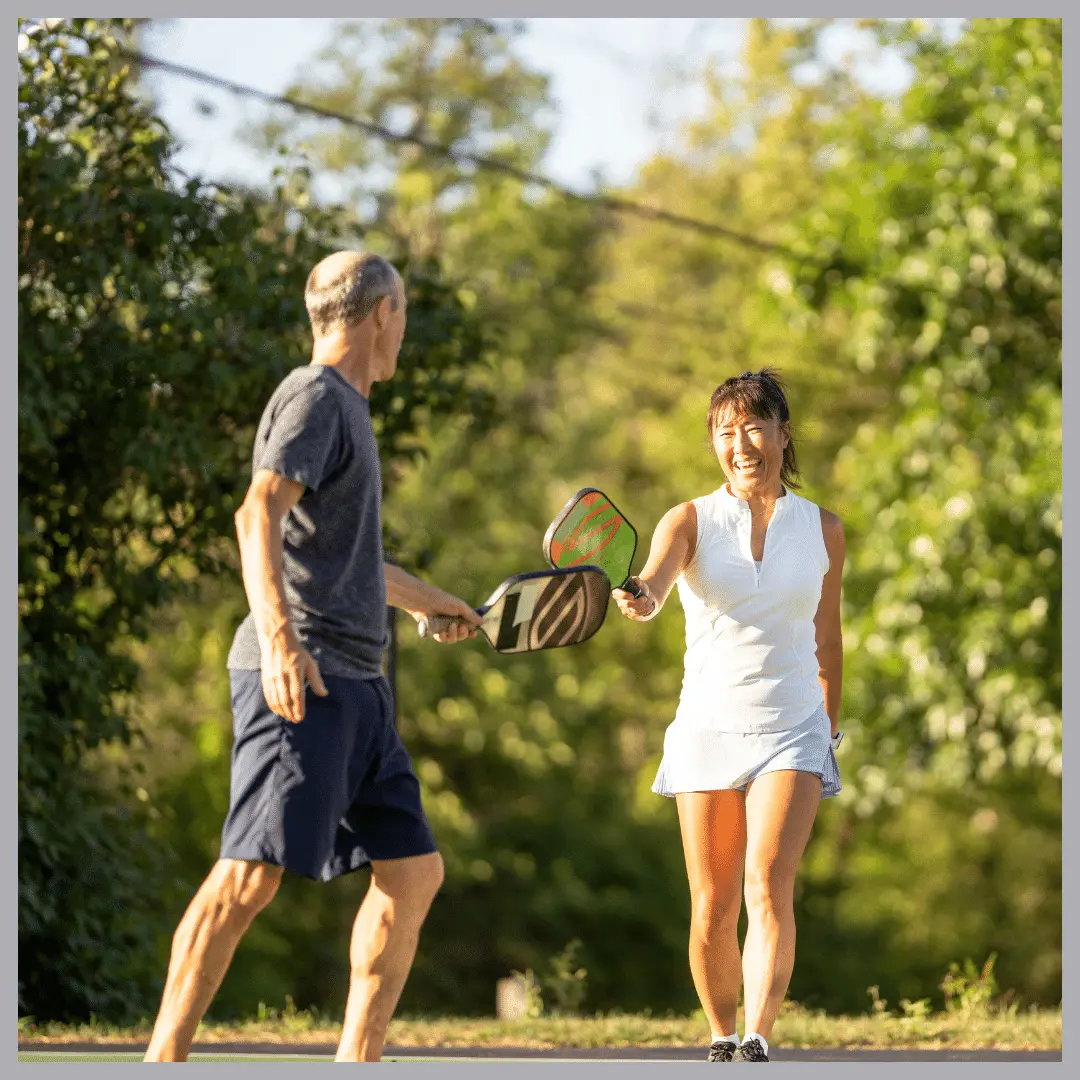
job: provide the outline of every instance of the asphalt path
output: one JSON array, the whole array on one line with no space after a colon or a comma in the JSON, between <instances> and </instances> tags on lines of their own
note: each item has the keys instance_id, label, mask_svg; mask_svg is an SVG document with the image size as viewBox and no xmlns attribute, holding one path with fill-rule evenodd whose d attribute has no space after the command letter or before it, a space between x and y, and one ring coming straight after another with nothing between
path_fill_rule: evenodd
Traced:
<instances>
[{"instance_id":1,"label":"asphalt path","mask_svg":"<svg viewBox=\"0 0 1080 1080\"><path fill-rule=\"evenodd\" d=\"M529 1060L576 1061L610 1060L662 1062L691 1062L703 1060L708 1049L696 1047L644 1047L535 1049L514 1047L403 1047L387 1046L383 1058L393 1060L423 1059L427 1061L478 1060L523 1061ZM789 1049L773 1047L769 1056L774 1061L849 1061L924 1062L947 1061L1013 1062L1062 1061L1061 1050L847 1049ZM224 1056L247 1058L287 1057L311 1060L332 1059L336 1047L329 1045L266 1043L197 1043L193 1048L193 1057ZM19 1055L24 1060L71 1060L70 1055L79 1055L83 1061L92 1056L140 1055L146 1047L129 1043L56 1043L29 1041L19 1043Z\"/></svg>"}]
</instances>

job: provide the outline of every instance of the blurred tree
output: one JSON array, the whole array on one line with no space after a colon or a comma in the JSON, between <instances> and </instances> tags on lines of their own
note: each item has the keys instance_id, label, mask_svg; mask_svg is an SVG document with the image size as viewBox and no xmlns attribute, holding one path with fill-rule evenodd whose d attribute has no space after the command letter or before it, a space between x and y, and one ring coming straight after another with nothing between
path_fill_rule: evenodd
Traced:
<instances>
[{"instance_id":1,"label":"blurred tree","mask_svg":"<svg viewBox=\"0 0 1080 1080\"><path fill-rule=\"evenodd\" d=\"M907 49L917 72L904 101L868 126L857 113L838 117L827 139L832 178L819 205L801 223L804 248L828 268L798 275L798 296L823 314L841 310L852 328L845 355L858 370L886 370L895 381L895 401L886 418L860 426L837 463L838 508L848 525L850 560L846 582L847 709L853 737L845 747L848 817L832 823L848 837L846 862L822 858L820 868L847 920L878 929L885 953L918 958L899 979L900 992L916 993L917 978L963 952L980 960L999 948L1002 982L1032 1000L1060 1000L1061 540L1061 21L1056 19L977 19L953 46L919 22L880 25L881 41ZM837 963L835 953L805 973L807 985Z\"/></svg>"},{"instance_id":2,"label":"blurred tree","mask_svg":"<svg viewBox=\"0 0 1080 1080\"><path fill-rule=\"evenodd\" d=\"M428 456L394 471L386 509L403 560L479 603L503 576L539 565L542 530L563 501L584 483L604 486L641 529L640 567L653 523L671 503L715 488L721 476L703 441L709 391L727 375L770 362L788 371L808 496L842 513L849 529L846 793L823 809L799 895L801 948L793 996L833 1010L865 1008L871 983L893 1000L933 996L948 962L997 950L1001 980L1034 1000L1057 1000L1060 916L1060 783L1052 773L1061 724L1043 708L1061 663L1054 594L1034 636L999 611L951 596L906 547L925 533L959 591L970 562L1002 587L1001 610L1040 612L1029 560L1058 589L1040 514L1054 503L1055 427L1052 334L1030 369L995 360L992 378L1017 382L978 400L939 349L964 349L966 292L949 295L932 279L909 290L906 274L943 247L930 223L945 158L958 179L971 167L968 124L1002 95L978 79L980 50L1006 74L1010 50L977 20L954 49L923 30L889 38L882 48L919 48L920 75L902 102L878 99L820 57L829 20L784 27L754 19L738 79L709 73L710 108L679 148L650 162L628 195L799 249L806 264L561 203L508 179L324 125L281 123L257 136L267 146L306 137L315 190L346 198L365 244L436 255L497 343L498 363L471 376L499 400L483 439L453 422L430 434ZM683 626L674 608L644 631L615 617L587 646L526 658L500 658L480 642L446 650L403 633L399 673L400 721L449 870L402 1002L404 1010L491 1012L494 980L514 969L540 972L575 939L588 977L585 1008L692 1008L696 1004L685 966L687 893L673 805L648 792L680 686ZM383 20L343 32L295 95L458 145L537 165L546 140L547 90L514 59L512 30L465 20ZM208 585L196 604L166 610L143 652L139 718L155 740L154 827L189 843L174 902L177 912L217 851L230 741L224 655L244 601L230 582ZM347 976L345 942L363 881L346 879L329 890L290 880L241 948L214 1012L249 1013L257 1000L341 1008ZM1038 718L1029 735L1001 738L1013 758L988 780L989 735L940 740L930 718L957 693L993 686L991 673L974 687L960 646L980 631L982 617L994 633L1020 633L1011 669ZM1033 233L1054 193L1015 169L1008 184L983 187L959 220L1015 198ZM986 251L980 295L1017 304L1025 286L1008 284ZM920 361L914 348L928 319L921 305L938 305L944 344ZM999 730L1021 732L1013 689L1000 684ZM1027 334L1028 316L1018 307L988 331ZM944 784L959 746L975 779ZM918 119L935 101L952 104L947 123ZM910 661L910 635L934 658L929 669ZM1026 530L1015 559L1001 548L1010 528ZM944 509L962 490L972 494L968 517ZM194 680L205 689L193 703L170 687ZM1012 484L1032 507L1013 524ZM890 220L912 232L886 246ZM1053 175L1052 145L1041 159Z\"/></svg>"},{"instance_id":3,"label":"blurred tree","mask_svg":"<svg viewBox=\"0 0 1080 1080\"><path fill-rule=\"evenodd\" d=\"M145 843L145 807L129 796L129 774L116 759L131 754L130 698L139 668L129 654L155 608L199 575L234 572L231 513L247 481L253 425L274 384L308 351L303 278L335 236L333 215L304 205L303 176L265 196L211 190L169 177L170 134L131 94L116 66L113 31L129 33L127 23L66 19L27 33L19 52L19 1011L39 1017L116 1016L147 1007L150 985L162 977L147 962L152 922L163 917L159 885L172 851ZM487 356L483 335L454 292L433 278L430 266L410 280L412 338L404 375L377 405L382 445L391 460L416 452L416 430L438 412L482 413L485 397L470 387L467 372Z\"/></svg>"},{"instance_id":4,"label":"blurred tree","mask_svg":"<svg viewBox=\"0 0 1080 1080\"><path fill-rule=\"evenodd\" d=\"M682 624L675 609L644 631L612 616L600 635L585 646L522 660L500 659L485 650L428 652L422 643L403 641L402 669L425 672L402 683L402 728L418 760L451 869L441 902L432 913L408 1001L430 1009L454 1000L489 1010L492 981L512 968L539 970L572 939L581 939L589 1008L692 1008L695 1000L685 967L687 893L673 805L648 792L681 680ZM559 358L549 391L524 423L496 430L482 445L434 454L391 495L391 503L435 552L434 576L460 575L478 601L504 575L538 563L544 526L566 498L585 483L602 485L642 529L639 567L655 520L672 503L716 488L720 471L705 446L704 417L711 389L727 375L770 360L792 371L799 429L807 428L807 473L822 490L830 468L829 448L841 446L851 413L864 417L873 406L874 377L859 380L867 399L848 401L849 381L834 376L830 341L814 316L791 313L760 287L786 265L722 241L622 220L602 239L603 276L584 302L605 333L589 337ZM690 134L685 149L651 163L629 197L726 223L769 240L818 199L824 170L814 171L814 111L840 88L802 89L787 75L782 61L798 40L789 33L755 23L744 57L747 72L735 87L715 79L713 110ZM754 137L733 144L731 132L755 123Z\"/></svg>"},{"instance_id":5,"label":"blurred tree","mask_svg":"<svg viewBox=\"0 0 1080 1080\"><path fill-rule=\"evenodd\" d=\"M387 520L398 558L415 570L431 565L433 577L479 602L504 574L539 565L550 465L530 471L529 461L546 458L557 359L594 328L586 296L597 269L594 239L604 222L592 209L524 189L519 182L400 146L388 146L341 125L309 127L293 120L248 133L257 144L274 150L290 139L288 155L302 155L319 181L311 187L348 201L348 224L370 249L406 250L413 259L436 258L498 349L499 366L475 371L475 387L497 398L497 420L482 442L468 421L446 425L431 441L436 473L407 468L388 468ZM461 148L470 147L521 165L535 164L546 146L546 80L525 70L509 50L514 28L500 29L478 20L374 20L346 24L315 68L319 79L293 89L293 95ZM299 1004L342 1002L347 974L347 935L363 883L363 874L324 890L289 881L252 931L214 1005L220 1015L250 1010L258 999L279 1001L289 992ZM145 730L175 746L173 731L210 751L173 757L155 779L163 836L197 815L199 843L191 845L183 873L191 891L216 851L223 799L189 801L181 792L202 790L204 773L225 785L228 749L228 691L223 667L211 675L214 689L199 710L184 709L161 685L180 679L207 655L196 636L189 652L175 650L177 625L204 625L206 613L183 608L166 617L143 663L147 677L138 703ZM445 927L430 927L403 1006L436 1005L488 1010L494 982L532 945L529 931L507 947L502 930L459 969L461 940L475 940L490 916L475 901L491 895L489 884L458 874L446 890L440 910L461 913ZM441 651L428 642L415 655L410 623L399 678L403 729L418 760L433 818L453 872L469 852L454 852L462 816L454 790L441 794L439 754L405 713L411 708L434 708L443 697ZM204 590L198 605L221 604L214 626L226 626L238 609L232 587ZM450 651L450 672L469 661L479 677L490 661L474 646ZM411 311L407 341L419 357L436 345L420 338ZM417 672L430 663L422 706L411 695ZM502 763L488 763L469 742L477 773ZM507 772L494 799L505 798L515 779ZM479 863L488 838L479 837L472 848ZM171 901L178 906L188 897L182 886ZM508 891L499 910L520 901ZM547 689L542 682L529 692L541 698ZM312 947L296 949L298 935ZM166 810L175 791L178 809Z\"/></svg>"}]
</instances>

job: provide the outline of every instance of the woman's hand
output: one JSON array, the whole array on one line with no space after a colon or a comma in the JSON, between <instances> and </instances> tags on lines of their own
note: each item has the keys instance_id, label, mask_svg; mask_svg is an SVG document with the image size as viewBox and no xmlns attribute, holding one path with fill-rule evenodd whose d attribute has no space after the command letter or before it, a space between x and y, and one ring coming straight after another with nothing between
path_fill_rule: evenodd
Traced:
<instances>
[{"instance_id":1,"label":"woman's hand","mask_svg":"<svg viewBox=\"0 0 1080 1080\"><path fill-rule=\"evenodd\" d=\"M647 583L638 577L633 577L629 580L634 582L642 592L641 596L635 597L629 592L620 588L612 589L612 596L623 615L634 621L647 621L657 614L659 607Z\"/></svg>"}]
</instances>

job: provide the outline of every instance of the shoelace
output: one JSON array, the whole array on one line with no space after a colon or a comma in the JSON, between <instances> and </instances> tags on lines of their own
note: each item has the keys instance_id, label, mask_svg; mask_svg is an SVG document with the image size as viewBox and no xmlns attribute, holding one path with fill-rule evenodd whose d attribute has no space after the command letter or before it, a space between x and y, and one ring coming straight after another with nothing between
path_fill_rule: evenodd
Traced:
<instances>
[{"instance_id":1,"label":"shoelace","mask_svg":"<svg viewBox=\"0 0 1080 1080\"><path fill-rule=\"evenodd\" d=\"M762 1045L756 1038L742 1044L740 1048L744 1059L748 1061L755 1061L759 1062L768 1061L768 1058Z\"/></svg>"},{"instance_id":2,"label":"shoelace","mask_svg":"<svg viewBox=\"0 0 1080 1080\"><path fill-rule=\"evenodd\" d=\"M734 1052L737 1047L735 1043L724 1041L719 1041L712 1044L708 1056L708 1061L726 1062L730 1061Z\"/></svg>"}]
</instances>

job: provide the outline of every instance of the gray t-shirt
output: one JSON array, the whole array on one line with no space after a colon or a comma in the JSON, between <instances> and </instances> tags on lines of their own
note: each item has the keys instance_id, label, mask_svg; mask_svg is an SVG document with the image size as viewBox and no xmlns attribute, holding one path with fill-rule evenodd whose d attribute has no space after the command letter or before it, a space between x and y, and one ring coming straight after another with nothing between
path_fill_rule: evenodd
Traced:
<instances>
[{"instance_id":1,"label":"gray t-shirt","mask_svg":"<svg viewBox=\"0 0 1080 1080\"><path fill-rule=\"evenodd\" d=\"M304 485L306 490L282 523L284 588L290 619L303 644L315 657L323 674L368 679L382 674L382 654L388 642L381 520L381 468L367 400L332 367L311 364L294 370L277 386L264 411L254 440L253 473L263 468ZM261 656L253 618L250 613L237 629L227 662L230 669L260 670Z\"/></svg>"}]
</instances>

